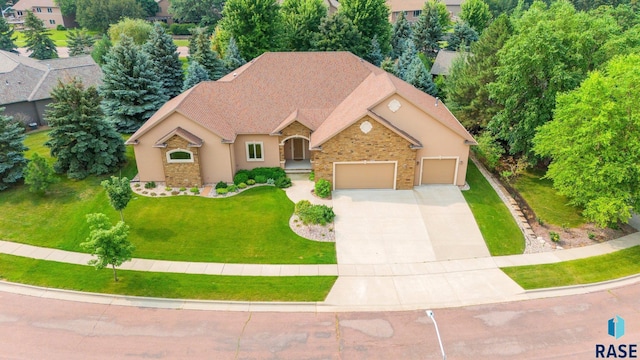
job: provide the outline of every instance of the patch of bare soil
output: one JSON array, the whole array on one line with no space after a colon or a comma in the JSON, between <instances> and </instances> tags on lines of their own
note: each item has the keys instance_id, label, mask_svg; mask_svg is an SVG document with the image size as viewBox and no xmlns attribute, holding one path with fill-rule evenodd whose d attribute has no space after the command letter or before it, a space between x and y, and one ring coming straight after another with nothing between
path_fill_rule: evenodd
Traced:
<instances>
[{"instance_id":1,"label":"patch of bare soil","mask_svg":"<svg viewBox=\"0 0 640 360\"><path fill-rule=\"evenodd\" d=\"M290 219L289 224L290 228L298 235L307 239L316 241L325 242L335 242L334 222L323 225L304 225L297 215L293 215Z\"/></svg>"},{"instance_id":2,"label":"patch of bare soil","mask_svg":"<svg viewBox=\"0 0 640 360\"><path fill-rule=\"evenodd\" d=\"M577 228L563 228L559 226L547 224L541 225L535 221L528 220L537 237L541 237L550 245L557 248L558 246L564 249L580 247L592 245L604 242L622 237L638 231L629 225L624 224L618 229L607 228L603 229L598 227L593 224L585 224ZM558 234L560 238L560 242L554 242L550 240L550 232L554 232Z\"/></svg>"}]
</instances>

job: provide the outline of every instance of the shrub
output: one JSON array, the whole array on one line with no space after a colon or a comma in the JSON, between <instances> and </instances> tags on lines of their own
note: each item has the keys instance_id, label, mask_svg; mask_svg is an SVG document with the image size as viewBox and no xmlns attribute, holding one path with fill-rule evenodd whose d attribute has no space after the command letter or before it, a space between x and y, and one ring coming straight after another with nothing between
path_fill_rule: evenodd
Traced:
<instances>
[{"instance_id":1,"label":"shrub","mask_svg":"<svg viewBox=\"0 0 640 360\"><path fill-rule=\"evenodd\" d=\"M240 189L244 189L247 188L247 184L245 183L240 183L236 186Z\"/></svg>"},{"instance_id":2,"label":"shrub","mask_svg":"<svg viewBox=\"0 0 640 360\"><path fill-rule=\"evenodd\" d=\"M319 179L315 184L315 186L314 191L316 195L322 198L328 198L331 194L331 183L328 181L324 179Z\"/></svg>"},{"instance_id":3,"label":"shrub","mask_svg":"<svg viewBox=\"0 0 640 360\"><path fill-rule=\"evenodd\" d=\"M155 193L150 193L150 196L154 197L158 195Z\"/></svg>"},{"instance_id":4,"label":"shrub","mask_svg":"<svg viewBox=\"0 0 640 360\"><path fill-rule=\"evenodd\" d=\"M257 182L253 179L248 179L250 180L247 180L246 184L249 185L253 185Z\"/></svg>"},{"instance_id":5,"label":"shrub","mask_svg":"<svg viewBox=\"0 0 640 360\"><path fill-rule=\"evenodd\" d=\"M307 208L311 206L311 203L307 200L300 200L295 204L295 208L294 213L297 214Z\"/></svg>"},{"instance_id":6,"label":"shrub","mask_svg":"<svg viewBox=\"0 0 640 360\"><path fill-rule=\"evenodd\" d=\"M139 188L141 186L140 183L136 183L134 186L135 188Z\"/></svg>"},{"instance_id":7,"label":"shrub","mask_svg":"<svg viewBox=\"0 0 640 360\"><path fill-rule=\"evenodd\" d=\"M226 188L228 187L228 184L226 182L222 181L218 182L215 186L215 189Z\"/></svg>"},{"instance_id":8,"label":"shrub","mask_svg":"<svg viewBox=\"0 0 640 360\"><path fill-rule=\"evenodd\" d=\"M180 189L179 190L183 192L187 190L186 189L185 187L180 187Z\"/></svg>"},{"instance_id":9,"label":"shrub","mask_svg":"<svg viewBox=\"0 0 640 360\"><path fill-rule=\"evenodd\" d=\"M560 237L558 233L551 231L549 233L550 238L553 242L558 243L560 241Z\"/></svg>"},{"instance_id":10,"label":"shrub","mask_svg":"<svg viewBox=\"0 0 640 360\"><path fill-rule=\"evenodd\" d=\"M286 176L286 174L282 168L278 167L261 167L257 168L251 169L249 178L256 179L257 176L264 176L266 180L270 178L273 179L277 179Z\"/></svg>"},{"instance_id":11,"label":"shrub","mask_svg":"<svg viewBox=\"0 0 640 360\"><path fill-rule=\"evenodd\" d=\"M267 181L267 180L266 176L262 175L256 175L254 181L255 179L255 183L262 184L266 183Z\"/></svg>"},{"instance_id":12,"label":"shrub","mask_svg":"<svg viewBox=\"0 0 640 360\"><path fill-rule=\"evenodd\" d=\"M277 179L276 178L275 185L276 187L281 188L287 188L291 186L292 185L291 180L290 178L285 176L286 177L281 177Z\"/></svg>"},{"instance_id":13,"label":"shrub","mask_svg":"<svg viewBox=\"0 0 640 360\"><path fill-rule=\"evenodd\" d=\"M485 130L477 139L478 145L472 148L473 150L487 167L491 170L495 170L500 163L500 159L505 151L502 147L497 141L491 134L491 133Z\"/></svg>"},{"instance_id":14,"label":"shrub","mask_svg":"<svg viewBox=\"0 0 640 360\"><path fill-rule=\"evenodd\" d=\"M310 171L312 172L309 175L309 180L311 181L315 181L315 175L314 171Z\"/></svg>"},{"instance_id":15,"label":"shrub","mask_svg":"<svg viewBox=\"0 0 640 360\"><path fill-rule=\"evenodd\" d=\"M180 192L180 191L175 190L170 193L175 196L181 193Z\"/></svg>"},{"instance_id":16,"label":"shrub","mask_svg":"<svg viewBox=\"0 0 640 360\"><path fill-rule=\"evenodd\" d=\"M164 193L160 193L160 196L166 196L166 193L162 192Z\"/></svg>"},{"instance_id":17,"label":"shrub","mask_svg":"<svg viewBox=\"0 0 640 360\"><path fill-rule=\"evenodd\" d=\"M198 188L196 187L192 187L190 190L190 192L194 194L194 195L198 195L200 192Z\"/></svg>"},{"instance_id":18,"label":"shrub","mask_svg":"<svg viewBox=\"0 0 640 360\"><path fill-rule=\"evenodd\" d=\"M174 23L169 26L169 32L174 35L191 35L191 34L190 30L196 27L197 27L197 25L192 23L186 23L182 24Z\"/></svg>"},{"instance_id":19,"label":"shrub","mask_svg":"<svg viewBox=\"0 0 640 360\"><path fill-rule=\"evenodd\" d=\"M165 191L172 191L173 190L172 187L165 187Z\"/></svg>"},{"instance_id":20,"label":"shrub","mask_svg":"<svg viewBox=\"0 0 640 360\"><path fill-rule=\"evenodd\" d=\"M238 190L238 186L236 185L231 185L227 187L227 191L230 192L237 192Z\"/></svg>"},{"instance_id":21,"label":"shrub","mask_svg":"<svg viewBox=\"0 0 640 360\"><path fill-rule=\"evenodd\" d=\"M241 183L246 183L249 178L249 172L245 170L242 170L235 174L233 181L235 185L239 185Z\"/></svg>"},{"instance_id":22,"label":"shrub","mask_svg":"<svg viewBox=\"0 0 640 360\"><path fill-rule=\"evenodd\" d=\"M275 180L273 178L269 178L266 183L269 185L273 185L275 184Z\"/></svg>"},{"instance_id":23,"label":"shrub","mask_svg":"<svg viewBox=\"0 0 640 360\"><path fill-rule=\"evenodd\" d=\"M60 24L59 23L56 27L56 30L59 31L66 31L67 29L66 27Z\"/></svg>"},{"instance_id":24,"label":"shrub","mask_svg":"<svg viewBox=\"0 0 640 360\"><path fill-rule=\"evenodd\" d=\"M316 224L325 225L328 223L333 221L335 217L335 213L334 213L332 208L325 205L311 205L309 201L305 200L302 200L295 204L295 212L300 218L304 224Z\"/></svg>"},{"instance_id":25,"label":"shrub","mask_svg":"<svg viewBox=\"0 0 640 360\"><path fill-rule=\"evenodd\" d=\"M151 182L147 182L144 187L147 189L151 189L156 188L156 183L153 181L149 181Z\"/></svg>"},{"instance_id":26,"label":"shrub","mask_svg":"<svg viewBox=\"0 0 640 360\"><path fill-rule=\"evenodd\" d=\"M590 240L594 240L596 238L596 234L592 232L588 232L588 237Z\"/></svg>"},{"instance_id":27,"label":"shrub","mask_svg":"<svg viewBox=\"0 0 640 360\"><path fill-rule=\"evenodd\" d=\"M217 194L220 195L224 195L228 193L228 188L217 188L216 191Z\"/></svg>"}]
</instances>

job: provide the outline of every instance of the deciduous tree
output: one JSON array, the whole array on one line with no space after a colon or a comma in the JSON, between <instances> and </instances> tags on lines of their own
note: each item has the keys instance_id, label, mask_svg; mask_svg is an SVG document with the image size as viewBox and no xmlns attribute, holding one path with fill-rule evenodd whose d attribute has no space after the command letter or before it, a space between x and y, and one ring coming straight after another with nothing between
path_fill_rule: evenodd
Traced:
<instances>
[{"instance_id":1,"label":"deciduous tree","mask_svg":"<svg viewBox=\"0 0 640 360\"><path fill-rule=\"evenodd\" d=\"M125 18L109 27L108 33L112 43L117 43L123 35L130 37L136 45L141 45L147 42L153 30L153 26L145 20L141 19Z\"/></svg>"},{"instance_id":2,"label":"deciduous tree","mask_svg":"<svg viewBox=\"0 0 640 360\"><path fill-rule=\"evenodd\" d=\"M5 190L12 184L16 182L22 178L24 168L27 163L23 153L28 149L24 144L25 134L25 130L23 125L15 121L10 117L1 114L5 109L0 107L0 191Z\"/></svg>"},{"instance_id":3,"label":"deciduous tree","mask_svg":"<svg viewBox=\"0 0 640 360\"><path fill-rule=\"evenodd\" d=\"M102 32L106 32L110 25L116 23L122 19L127 18L145 18L145 11L136 0L76 0L76 20L81 27Z\"/></svg>"},{"instance_id":4,"label":"deciduous tree","mask_svg":"<svg viewBox=\"0 0 640 360\"><path fill-rule=\"evenodd\" d=\"M365 53L369 51L369 47L375 35L383 54L390 52L391 26L388 20L389 16L389 8L384 0L342 0L338 12L342 14L352 22L361 34L363 42L365 45Z\"/></svg>"},{"instance_id":5,"label":"deciduous tree","mask_svg":"<svg viewBox=\"0 0 640 360\"><path fill-rule=\"evenodd\" d=\"M464 21L479 34L487 27L491 19L491 14L489 10L489 6L482 0L465 0L461 6L460 18Z\"/></svg>"},{"instance_id":6,"label":"deciduous tree","mask_svg":"<svg viewBox=\"0 0 640 360\"><path fill-rule=\"evenodd\" d=\"M319 31L319 27L323 18L327 16L327 9L322 0L284 0L281 7L281 11L283 15L284 27L284 40L283 49L290 51L309 51L313 46L313 39Z\"/></svg>"},{"instance_id":7,"label":"deciduous tree","mask_svg":"<svg viewBox=\"0 0 640 360\"><path fill-rule=\"evenodd\" d=\"M159 77L166 95L170 98L172 98L180 94L184 83L184 73L182 69L182 63L179 58L177 47L174 43L172 37L166 33L164 27L159 23L155 23L148 40L144 45L143 49L149 56L154 71Z\"/></svg>"},{"instance_id":8,"label":"deciduous tree","mask_svg":"<svg viewBox=\"0 0 640 360\"><path fill-rule=\"evenodd\" d=\"M111 178L101 182L102 187L106 190L110 203L114 209L120 213L121 221L124 222L123 211L126 207L131 199L133 194L128 177L120 177L111 176Z\"/></svg>"},{"instance_id":9,"label":"deciduous tree","mask_svg":"<svg viewBox=\"0 0 640 360\"><path fill-rule=\"evenodd\" d=\"M29 51L31 51L30 57L41 60L56 58L58 57L57 50L55 44L51 38L49 37L50 33L45 27L43 21L37 17L30 11L26 11L27 15L26 14L24 25L26 30L24 32L26 40L26 46Z\"/></svg>"},{"instance_id":10,"label":"deciduous tree","mask_svg":"<svg viewBox=\"0 0 640 360\"><path fill-rule=\"evenodd\" d=\"M224 0L171 0L169 10L174 19L182 23L193 23L198 24L201 26L207 26L214 25L221 19L222 11L224 4Z\"/></svg>"},{"instance_id":11,"label":"deciduous tree","mask_svg":"<svg viewBox=\"0 0 640 360\"><path fill-rule=\"evenodd\" d=\"M355 25L351 21L351 20L339 12L336 12L324 19L320 26L320 31L316 36L314 43L314 49L321 51L349 51L358 56L364 56L367 47L360 33Z\"/></svg>"},{"instance_id":12,"label":"deciduous tree","mask_svg":"<svg viewBox=\"0 0 640 360\"><path fill-rule=\"evenodd\" d=\"M87 219L90 229L89 237L80 246L88 251L97 258L88 261L88 264L94 266L97 270L102 269L110 265L112 267L115 281L118 281L116 267L132 259L132 255L135 248L128 239L129 227L122 221L118 222L115 226L112 226L110 220L105 214L99 213L87 214Z\"/></svg>"}]
</instances>

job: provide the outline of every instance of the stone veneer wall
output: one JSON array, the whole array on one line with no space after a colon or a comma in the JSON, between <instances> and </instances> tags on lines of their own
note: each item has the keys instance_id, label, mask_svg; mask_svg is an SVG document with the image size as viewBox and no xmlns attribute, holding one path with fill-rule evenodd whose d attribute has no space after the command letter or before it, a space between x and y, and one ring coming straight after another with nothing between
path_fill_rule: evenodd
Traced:
<instances>
[{"instance_id":1,"label":"stone veneer wall","mask_svg":"<svg viewBox=\"0 0 640 360\"><path fill-rule=\"evenodd\" d=\"M288 137L296 135L304 136L309 140L311 132L310 129L303 125L297 121L295 121L281 131L281 135L279 137L279 143L283 143L281 142ZM284 145L279 145L279 150L281 166L284 167L285 156ZM310 155L313 161L313 151Z\"/></svg>"},{"instance_id":2,"label":"stone veneer wall","mask_svg":"<svg viewBox=\"0 0 640 360\"><path fill-rule=\"evenodd\" d=\"M397 161L396 189L401 190L413 189L416 160L416 150L411 149L408 141L369 117L365 117L341 132L322 145L322 151L314 151L314 170L316 179L322 178L333 182L333 162L362 161ZM359 128L364 121L369 121L373 127L367 135Z\"/></svg>"},{"instance_id":3,"label":"stone veneer wall","mask_svg":"<svg viewBox=\"0 0 640 360\"><path fill-rule=\"evenodd\" d=\"M165 181L167 186L176 187L202 187L202 180L199 159L199 152L200 148L194 147L188 148L188 141L179 136L175 135L167 141L167 147L162 149L162 158L165 176ZM166 153L176 149L180 149L187 150L193 153L193 162L177 163L168 163Z\"/></svg>"}]
</instances>

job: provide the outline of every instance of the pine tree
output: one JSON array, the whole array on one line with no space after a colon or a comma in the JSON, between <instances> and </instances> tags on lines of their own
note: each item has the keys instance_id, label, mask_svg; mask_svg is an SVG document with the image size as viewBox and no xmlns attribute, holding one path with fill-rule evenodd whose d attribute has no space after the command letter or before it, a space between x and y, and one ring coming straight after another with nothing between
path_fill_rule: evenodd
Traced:
<instances>
[{"instance_id":1,"label":"pine tree","mask_svg":"<svg viewBox=\"0 0 640 360\"><path fill-rule=\"evenodd\" d=\"M389 16L389 8L384 0L341 0L338 12L349 18L361 34L365 46L364 53L368 52L372 40L375 35L383 54L389 53L390 48L391 26L388 20Z\"/></svg>"},{"instance_id":2,"label":"pine tree","mask_svg":"<svg viewBox=\"0 0 640 360\"><path fill-rule=\"evenodd\" d=\"M35 16L31 11L27 11L24 25L26 29L24 32L26 40L26 46L29 51L31 51L30 57L41 60L56 58L58 57L57 50L55 44L51 38L49 37L50 33L45 27L43 21Z\"/></svg>"},{"instance_id":3,"label":"pine tree","mask_svg":"<svg viewBox=\"0 0 640 360\"><path fill-rule=\"evenodd\" d=\"M91 53L91 49L96 39L91 35L89 35L87 31L83 29L71 29L67 34L67 42L69 50L69 55L72 56L86 55Z\"/></svg>"},{"instance_id":4,"label":"pine tree","mask_svg":"<svg viewBox=\"0 0 640 360\"><path fill-rule=\"evenodd\" d=\"M422 61L418 56L415 56L408 69L405 75L404 80L424 92L429 94L433 96L437 96L437 89L434 83L430 74L427 70Z\"/></svg>"},{"instance_id":5,"label":"pine tree","mask_svg":"<svg viewBox=\"0 0 640 360\"><path fill-rule=\"evenodd\" d=\"M448 41L447 49L456 51L457 50L468 51L471 44L478 41L478 33L471 27L465 22L459 22L454 25L453 32L450 37Z\"/></svg>"},{"instance_id":6,"label":"pine tree","mask_svg":"<svg viewBox=\"0 0 640 360\"><path fill-rule=\"evenodd\" d=\"M240 53L234 38L231 37L228 44L223 61L224 61L226 67L229 72L234 70L245 64L246 60L242 57Z\"/></svg>"},{"instance_id":7,"label":"pine tree","mask_svg":"<svg viewBox=\"0 0 640 360\"><path fill-rule=\"evenodd\" d=\"M398 60L396 67L395 73L399 78L404 79L406 74L408 71L410 66L414 59L418 57L416 48L414 44L413 40L410 39L405 42L405 46L403 50L402 54Z\"/></svg>"},{"instance_id":8,"label":"pine tree","mask_svg":"<svg viewBox=\"0 0 640 360\"><path fill-rule=\"evenodd\" d=\"M404 12L400 12L393 27L391 41L391 51L390 56L392 60L394 60L400 57L404 48L404 42L411 38L412 34L412 26L406 19Z\"/></svg>"},{"instance_id":9,"label":"pine tree","mask_svg":"<svg viewBox=\"0 0 640 360\"><path fill-rule=\"evenodd\" d=\"M54 174L54 170L44 157L41 157L38 153L34 153L27 166L24 176L26 185L29 185L29 191L33 193L44 194L51 184L55 183L57 179Z\"/></svg>"},{"instance_id":10,"label":"pine tree","mask_svg":"<svg viewBox=\"0 0 640 360\"><path fill-rule=\"evenodd\" d=\"M98 88L103 98L102 105L104 113L120 132L127 133L133 133L160 108L168 99L162 88L162 82L154 70L148 55L135 45L130 37L123 36L119 42L111 49L105 58L105 63L103 67L103 84Z\"/></svg>"},{"instance_id":11,"label":"pine tree","mask_svg":"<svg viewBox=\"0 0 640 360\"><path fill-rule=\"evenodd\" d=\"M396 75L396 64L394 60L393 61L390 57L386 57L383 61L380 66L381 68L391 74Z\"/></svg>"},{"instance_id":12,"label":"pine tree","mask_svg":"<svg viewBox=\"0 0 640 360\"><path fill-rule=\"evenodd\" d=\"M201 82L210 80L208 73L204 67L196 61L191 60L187 69L187 75L183 87L183 91L185 91L192 87Z\"/></svg>"},{"instance_id":13,"label":"pine tree","mask_svg":"<svg viewBox=\"0 0 640 360\"><path fill-rule=\"evenodd\" d=\"M289 51L309 51L312 47L312 42L315 35L319 30L320 23L327 14L327 8L322 0L282 0L281 12L284 22L284 40L283 49Z\"/></svg>"},{"instance_id":14,"label":"pine tree","mask_svg":"<svg viewBox=\"0 0 640 360\"><path fill-rule=\"evenodd\" d=\"M0 114L0 190L6 189L12 184L16 182L22 178L24 168L27 163L24 153L28 148L23 144L25 137L24 130L24 126L18 122L14 121L11 117ZM4 111L4 108L0 108L0 113Z\"/></svg>"},{"instance_id":15,"label":"pine tree","mask_svg":"<svg viewBox=\"0 0 640 360\"><path fill-rule=\"evenodd\" d=\"M95 62L101 66L104 65L105 61L104 57L106 56L113 45L111 41L105 33L102 38L95 43L93 51L92 50L91 55Z\"/></svg>"},{"instance_id":16,"label":"pine tree","mask_svg":"<svg viewBox=\"0 0 640 360\"><path fill-rule=\"evenodd\" d=\"M217 80L227 74L227 69L224 62L220 58L218 53L211 48L211 42L205 28L197 28L192 31L192 36L190 39L189 48L190 52L189 61L196 61L202 65L207 71L211 80Z\"/></svg>"},{"instance_id":17,"label":"pine tree","mask_svg":"<svg viewBox=\"0 0 640 360\"><path fill-rule=\"evenodd\" d=\"M165 93L169 98L173 98L181 93L182 88L184 81L184 73L182 70L182 65L177 52L177 46L174 44L171 36L165 32L164 28L160 23L156 23L150 35L149 39L143 47L143 50L148 54L152 64L152 69L160 78Z\"/></svg>"},{"instance_id":18,"label":"pine tree","mask_svg":"<svg viewBox=\"0 0 640 360\"><path fill-rule=\"evenodd\" d=\"M413 28L413 34L412 39L418 51L423 53L430 58L435 58L440 48L439 43L443 36L443 30L441 26L437 7L430 2L426 2L419 17Z\"/></svg>"},{"instance_id":19,"label":"pine tree","mask_svg":"<svg viewBox=\"0 0 640 360\"><path fill-rule=\"evenodd\" d=\"M372 39L369 53L365 56L365 59L369 62L377 66L380 66L384 58L381 50L377 40L377 36L373 36L375 37Z\"/></svg>"},{"instance_id":20,"label":"pine tree","mask_svg":"<svg viewBox=\"0 0 640 360\"><path fill-rule=\"evenodd\" d=\"M0 50L8 51L10 52L17 53L17 47L15 43L16 37L14 37L14 30L7 22L4 18L0 18Z\"/></svg>"},{"instance_id":21,"label":"pine tree","mask_svg":"<svg viewBox=\"0 0 640 360\"><path fill-rule=\"evenodd\" d=\"M323 19L319 31L314 41L314 46L315 50L324 51L349 51L358 56L365 56L368 45L364 41L361 34L351 20L339 12L337 12Z\"/></svg>"},{"instance_id":22,"label":"pine tree","mask_svg":"<svg viewBox=\"0 0 640 360\"><path fill-rule=\"evenodd\" d=\"M116 170L125 160L123 139L115 130L114 126L104 118L100 105L100 97L95 87L90 87L85 90L81 81L77 78L67 83L60 82L51 92L53 102L49 104L45 115L49 124L53 128L49 134L50 139L44 144L50 148L52 156L57 158L53 168L59 173L66 173L69 178L81 179L91 174L105 174Z\"/></svg>"}]
</instances>

